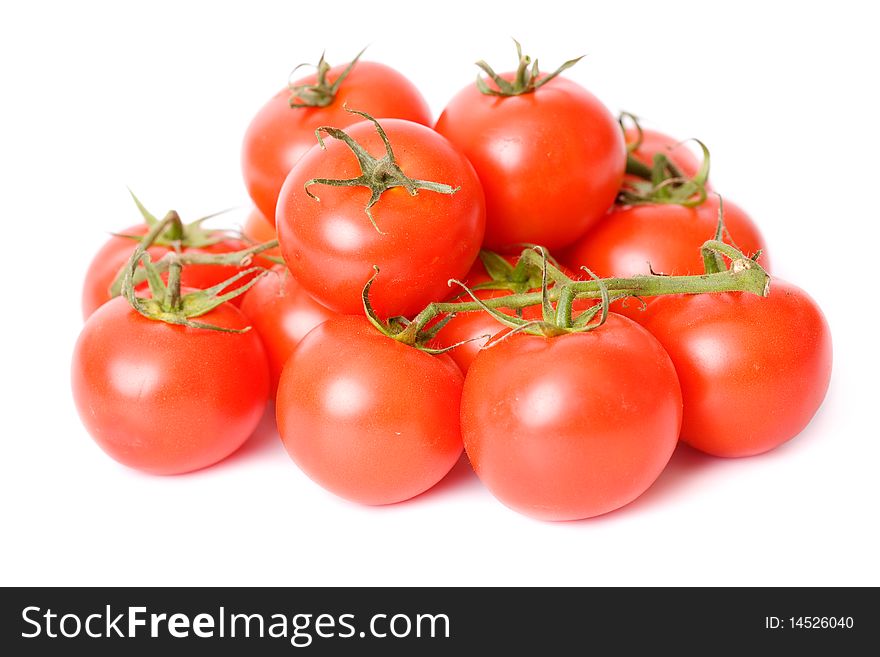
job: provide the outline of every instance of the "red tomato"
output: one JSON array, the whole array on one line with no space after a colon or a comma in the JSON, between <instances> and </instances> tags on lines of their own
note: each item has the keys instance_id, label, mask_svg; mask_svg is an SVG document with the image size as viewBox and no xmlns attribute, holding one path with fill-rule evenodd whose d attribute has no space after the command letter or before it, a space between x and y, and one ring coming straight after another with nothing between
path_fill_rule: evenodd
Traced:
<instances>
[{"instance_id":1,"label":"red tomato","mask_svg":"<svg viewBox=\"0 0 880 657\"><path fill-rule=\"evenodd\" d=\"M314 327L337 314L321 305L303 290L285 267L276 267L267 275L261 278L244 296L240 309L249 319L251 324L262 340L269 362L272 392L276 390L283 366L300 340Z\"/></svg>"},{"instance_id":2,"label":"red tomato","mask_svg":"<svg viewBox=\"0 0 880 657\"><path fill-rule=\"evenodd\" d=\"M485 96L472 83L452 99L439 118L435 129L462 149L477 171L486 196L487 218L485 245L491 250L517 243L540 244L552 250L573 242L601 217L613 203L623 179L626 153L622 132L614 117L592 94L571 80L557 77L531 93L506 97ZM513 74L505 74L504 79L512 79Z\"/></svg>"},{"instance_id":3,"label":"red tomato","mask_svg":"<svg viewBox=\"0 0 880 657\"><path fill-rule=\"evenodd\" d=\"M642 128L641 143L630 155L649 167L653 167L653 159L656 154L664 154L687 178L693 178L700 168L700 162L692 152L681 142L663 133ZM625 131L625 140L627 144L634 144L638 139L638 133L636 129L630 128Z\"/></svg>"},{"instance_id":4,"label":"red tomato","mask_svg":"<svg viewBox=\"0 0 880 657\"><path fill-rule=\"evenodd\" d=\"M343 498L366 504L386 504L405 500L423 492L443 478L459 458L462 448L459 421L462 374L447 355L433 356L390 339L374 329L365 317L341 316L320 324L299 343L283 371L275 404L279 431L288 453L304 472L320 485Z\"/></svg>"},{"instance_id":5,"label":"red tomato","mask_svg":"<svg viewBox=\"0 0 880 657\"><path fill-rule=\"evenodd\" d=\"M272 217L271 223L258 209L253 208L249 214L242 229L242 235L256 243L263 243L272 240L277 239L277 234L275 229L274 214ZM280 247L262 252L268 255L280 256Z\"/></svg>"},{"instance_id":6,"label":"red tomato","mask_svg":"<svg viewBox=\"0 0 880 657\"><path fill-rule=\"evenodd\" d=\"M153 474L179 474L212 465L235 451L253 433L265 409L269 383L268 369L263 348L255 332L231 333L173 325L140 316L123 297L117 297L100 307L87 321L75 346L72 369L72 386L75 403L86 429L105 452L124 465ZM201 321L226 328L244 328L248 322L238 309L227 303L197 318Z\"/></svg>"},{"instance_id":7,"label":"red tomato","mask_svg":"<svg viewBox=\"0 0 880 657\"><path fill-rule=\"evenodd\" d=\"M587 266L600 277L627 277L655 272L673 275L698 274L704 271L700 247L714 235L717 226L718 198L710 195L705 202L694 208L671 204L656 204L616 207L598 224L573 245L558 255L559 260L572 268ZM723 241L736 244L747 256L761 250L760 265L769 271L769 262L764 241L759 230L746 213L733 203L725 200L723 204L725 226L728 232ZM642 314L640 303L636 300L615 303L612 309L639 321Z\"/></svg>"},{"instance_id":8,"label":"red tomato","mask_svg":"<svg viewBox=\"0 0 880 657\"><path fill-rule=\"evenodd\" d=\"M95 310L110 299L109 288L120 270L130 257L137 245L137 240L127 237L113 236L97 252L88 268L83 286L82 305L83 318L87 319ZM219 265L191 265L184 268L181 280L183 286L198 289L206 289L231 277L240 271L240 267ZM240 239L230 237L208 246L197 248L183 248L184 252L217 254L239 251L247 248L252 245ZM154 263L158 261L171 247L160 245L153 245L148 250ZM150 230L144 223L124 229L121 234L141 236ZM258 257L247 267L255 265L271 266L271 264ZM230 286L230 290L245 284L252 277L248 276ZM232 301L237 305L241 302L237 298Z\"/></svg>"},{"instance_id":9,"label":"red tomato","mask_svg":"<svg viewBox=\"0 0 880 657\"><path fill-rule=\"evenodd\" d=\"M825 396L831 374L832 350L829 327L817 305L803 290L775 278L767 299L745 293L730 293L655 297L642 318L643 325L654 334L670 354L681 382L684 406L681 438L696 448L713 455L731 457L748 456L768 451L797 435L811 420Z\"/></svg>"},{"instance_id":10,"label":"red tomato","mask_svg":"<svg viewBox=\"0 0 880 657\"><path fill-rule=\"evenodd\" d=\"M340 313L363 314L362 289L379 265L380 273L371 289L371 303L379 316L410 315L420 311L427 303L445 298L449 294L448 279L464 277L477 256L485 225L485 205L479 181L468 160L445 139L425 126L407 121L390 119L381 121L402 171L411 178L444 183L461 189L450 195L422 189L413 197L402 186L386 190L371 211L378 228L373 226L364 210L371 196L369 188L315 185L309 189L320 198L320 202L308 196L303 185L312 178L350 179L361 175L356 156L343 142L327 138L325 151L316 146L292 169L279 196L277 227L284 260L299 283L321 303ZM384 146L372 122L365 121L346 128L347 134L378 158L385 154Z\"/></svg>"},{"instance_id":11,"label":"red tomato","mask_svg":"<svg viewBox=\"0 0 880 657\"><path fill-rule=\"evenodd\" d=\"M358 61L340 86L337 94L330 104L324 107L290 107L291 92L288 88L282 89L265 104L253 119L245 134L242 155L243 174L248 191L255 204L266 217L274 220L278 195L288 173L296 162L316 143L315 130L320 126L329 125L342 128L359 121L361 117L345 111L345 106L369 113L373 116L405 119L429 126L432 119L430 110L424 98L410 81L392 68L375 62ZM348 64L334 67L328 72L328 81L336 80ZM314 74L297 81L293 85L314 84L317 78Z\"/></svg>"},{"instance_id":12,"label":"red tomato","mask_svg":"<svg viewBox=\"0 0 880 657\"><path fill-rule=\"evenodd\" d=\"M611 511L633 501L655 481L669 460L677 442L682 410L681 394L672 361L654 337L634 322L611 313L603 326L589 333L571 333L549 339L517 333L481 352L470 366L463 389L461 417L465 449L478 476L499 500L516 511L542 520L569 520L587 518Z\"/></svg>"}]
</instances>

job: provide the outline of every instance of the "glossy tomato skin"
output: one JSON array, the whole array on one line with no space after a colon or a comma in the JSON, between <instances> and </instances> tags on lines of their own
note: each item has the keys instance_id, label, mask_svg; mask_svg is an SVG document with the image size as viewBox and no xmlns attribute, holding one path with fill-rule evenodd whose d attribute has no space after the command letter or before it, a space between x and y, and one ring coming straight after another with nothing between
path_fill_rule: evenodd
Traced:
<instances>
[{"instance_id":1,"label":"glossy tomato skin","mask_svg":"<svg viewBox=\"0 0 880 657\"><path fill-rule=\"evenodd\" d=\"M626 154L622 132L614 118L598 99L573 81L558 77L531 93L501 98L483 94L472 83L452 99L438 119L436 129L462 150L475 167L483 185L487 204L486 248L493 249L519 243L539 244L553 250L573 242L601 217L612 204L623 179Z\"/></svg>"},{"instance_id":2,"label":"glossy tomato skin","mask_svg":"<svg viewBox=\"0 0 880 657\"><path fill-rule=\"evenodd\" d=\"M317 184L310 188L320 201L308 197L303 184L315 177L342 179L357 177L361 173L355 156L343 142L327 138L325 151L316 146L303 157L291 171L278 198L277 228L283 256L290 270L303 287L321 303L340 313L363 314L362 291L377 264L381 270L370 292L371 303L380 316L412 315L429 303L449 295L448 280L465 276L478 254L485 226L485 206L481 186L471 164L451 143L427 127L407 121L388 119L381 122L394 150L395 158L405 174L412 178L448 184L461 189L451 195L422 189L413 197L403 187L389 188L371 210L380 232L374 228L364 210L371 195L367 187L335 187ZM372 122L365 121L349 127L346 132L376 157L381 157L385 150Z\"/></svg>"},{"instance_id":3,"label":"glossy tomato skin","mask_svg":"<svg viewBox=\"0 0 880 657\"><path fill-rule=\"evenodd\" d=\"M112 236L98 251L90 264L85 277L82 296L82 308L83 318L87 319L95 310L110 299L109 288L119 271L124 266L139 243L130 237ZM231 277L240 271L239 267L223 265L189 265L183 269L181 280L183 286L195 289L206 289ZM208 246L197 248L184 248L184 252L216 254L234 252L248 248L252 244L240 239L230 237ZM148 232L149 227L143 224L126 228L120 235L142 236ZM154 263L169 251L169 247L161 245L153 245L148 250ZM252 277L245 277L229 288L234 289L246 283ZM249 266L255 265L266 266L267 262L258 257ZM234 305L240 304L240 297L233 300Z\"/></svg>"},{"instance_id":4,"label":"glossy tomato skin","mask_svg":"<svg viewBox=\"0 0 880 657\"><path fill-rule=\"evenodd\" d=\"M682 411L681 394L672 361L655 338L634 322L612 313L604 326L589 333L576 333L550 338L516 334L479 353L468 371L462 397L462 433L467 454L479 478L502 503L521 513L542 520L576 520L601 515L631 502L651 485L665 467L677 443Z\"/></svg>"},{"instance_id":5,"label":"glossy tomato skin","mask_svg":"<svg viewBox=\"0 0 880 657\"><path fill-rule=\"evenodd\" d=\"M800 433L818 410L828 388L832 363L832 347L829 327L820 309L804 291L789 283L774 278L767 299L744 293L663 296L655 298L644 314L642 324L656 336L670 354L680 378L684 402L684 412L681 435L682 440L707 453L724 457L750 456L771 450Z\"/></svg>"},{"instance_id":6,"label":"glossy tomato skin","mask_svg":"<svg viewBox=\"0 0 880 657\"><path fill-rule=\"evenodd\" d=\"M265 348L270 368L271 388L274 394L284 365L297 344L314 327L337 314L317 302L299 285L286 268L279 266L263 277L245 294L240 308L260 338Z\"/></svg>"},{"instance_id":7,"label":"glossy tomato skin","mask_svg":"<svg viewBox=\"0 0 880 657\"><path fill-rule=\"evenodd\" d=\"M700 167L700 163L696 156L679 140L658 131L642 128L641 143L630 155L647 166L652 167L655 154L663 154L689 178L693 178L696 174ZM625 130L625 144L634 144L638 139L638 132L634 129Z\"/></svg>"},{"instance_id":8,"label":"glossy tomato skin","mask_svg":"<svg viewBox=\"0 0 880 657\"><path fill-rule=\"evenodd\" d=\"M377 505L400 502L426 491L446 475L462 452L459 418L462 374L448 356L433 356L397 342L377 332L364 317L342 316L325 321L308 334L297 346L282 373L276 404L279 433L290 456L312 480L338 496L364 504Z\"/></svg>"},{"instance_id":9,"label":"glossy tomato skin","mask_svg":"<svg viewBox=\"0 0 880 657\"><path fill-rule=\"evenodd\" d=\"M274 221L277 198L286 177L293 166L316 142L315 129L321 126L345 127L361 120L359 116L346 111L344 106L368 113L377 118L400 118L427 125L431 125L432 117L427 103L413 83L392 68L376 62L359 61L341 85L335 98L327 107L289 107L290 91L287 87L279 91L263 106L252 120L245 134L242 153L242 168L247 189L259 210ZM328 77L331 81L337 79L347 65L339 65L329 70ZM316 83L316 75L311 75L296 81L294 85Z\"/></svg>"},{"instance_id":10,"label":"glossy tomato skin","mask_svg":"<svg viewBox=\"0 0 880 657\"><path fill-rule=\"evenodd\" d=\"M167 475L193 471L216 463L238 449L256 428L267 403L269 379L265 353L257 335L253 331L239 334L178 326L145 318L131 308L125 299L119 296L101 306L87 321L75 346L72 368L72 386L75 403L86 429L105 452L120 463L148 473ZM227 303L200 317L200 321L228 328L244 328L248 322L238 309Z\"/></svg>"},{"instance_id":11,"label":"glossy tomato skin","mask_svg":"<svg viewBox=\"0 0 880 657\"><path fill-rule=\"evenodd\" d=\"M574 270L585 265L601 277L627 277L655 272L673 275L698 274L704 271L700 247L713 237L717 226L718 198L711 196L695 209L672 204L652 204L613 208L606 217L574 244L558 255L559 260ZM756 225L745 212L733 203L724 200L724 223L729 234L723 241L735 243L747 257L761 250L760 264L768 271L770 266L764 239Z\"/></svg>"}]
</instances>

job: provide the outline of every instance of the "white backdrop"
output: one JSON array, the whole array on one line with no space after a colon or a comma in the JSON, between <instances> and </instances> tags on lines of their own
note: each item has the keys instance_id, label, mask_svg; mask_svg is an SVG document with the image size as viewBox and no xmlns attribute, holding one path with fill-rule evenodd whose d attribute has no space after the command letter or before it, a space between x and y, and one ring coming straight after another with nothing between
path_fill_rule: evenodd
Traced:
<instances>
[{"instance_id":1,"label":"white backdrop","mask_svg":"<svg viewBox=\"0 0 880 657\"><path fill-rule=\"evenodd\" d=\"M876 68L880 60L870 3L741 3L721 9L707 2L623 2L384 3L385 13L370 11L365 3L341 0L310 11L300 2L5 3L0 11L0 61L3 95L0 111L0 194L4 226L2 324L2 458L0 462L0 584L167 584L298 585L373 584L581 585L678 584L738 585L879 584L877 527L878 479L876 292L870 283L878 238L875 170L878 151ZM367 508L341 501L312 483L287 459L269 420L245 448L217 467L173 479L145 476L118 465L99 451L80 425L69 392L69 356L81 325L78 295L85 266L108 232L138 221L127 185L157 214L175 207L185 219L248 203L239 168L240 141L249 119L299 62L316 61L324 48L331 63L345 62L368 43L367 57L393 65L419 84L435 112L478 72L472 62L483 57L501 70L513 67L512 35L549 70L564 60L586 52L588 56L568 74L596 93L615 112L624 108L674 136L702 138L712 150L714 187L749 211L767 237L776 273L808 290L825 310L832 328L836 363L828 399L812 424L796 440L763 457L719 461L682 448L652 490L620 512L582 523L550 524L529 520L502 507L462 465L427 495L389 508Z\"/></svg>"}]
</instances>

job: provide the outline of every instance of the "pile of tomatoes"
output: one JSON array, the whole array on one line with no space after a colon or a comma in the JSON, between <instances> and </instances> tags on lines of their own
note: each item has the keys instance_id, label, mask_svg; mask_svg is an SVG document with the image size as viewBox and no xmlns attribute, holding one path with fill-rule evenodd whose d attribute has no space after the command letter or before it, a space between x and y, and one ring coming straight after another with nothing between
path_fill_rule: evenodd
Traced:
<instances>
[{"instance_id":1,"label":"pile of tomatoes","mask_svg":"<svg viewBox=\"0 0 880 657\"><path fill-rule=\"evenodd\" d=\"M832 369L829 325L812 299L796 286L770 277L767 248L757 226L744 211L709 188L707 150L702 163L676 139L615 118L593 94L562 74L576 59L545 75L517 46L518 67L502 75L481 61L482 75L452 98L436 121L415 85L389 66L360 59L332 68L322 58L315 73L285 87L259 110L245 133L242 160L245 183L255 206L242 233L205 228L200 220L185 225L173 212L160 221L136 200L143 221L116 234L94 257L83 288L84 327L73 357L73 392L83 423L100 446L118 462L154 474L180 474L215 464L243 445L274 398L279 435L292 459L316 483L345 498L367 504L389 504L415 497L441 480L465 452L477 475L502 503L528 516L550 520L582 519L609 512L635 499L659 477L680 439L714 456L739 457L764 453L800 433L823 401Z\"/></svg>"}]
</instances>

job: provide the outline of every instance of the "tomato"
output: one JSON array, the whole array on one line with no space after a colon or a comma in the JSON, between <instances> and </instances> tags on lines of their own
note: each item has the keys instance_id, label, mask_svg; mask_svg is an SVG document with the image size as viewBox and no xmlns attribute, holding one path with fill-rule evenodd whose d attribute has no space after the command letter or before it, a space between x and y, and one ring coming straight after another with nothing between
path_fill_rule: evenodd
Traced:
<instances>
[{"instance_id":1,"label":"tomato","mask_svg":"<svg viewBox=\"0 0 880 657\"><path fill-rule=\"evenodd\" d=\"M734 457L755 455L772 449L800 433L817 411L826 393L831 373L832 349L829 327L817 305L804 291L784 281L773 279L768 298L739 292L658 297L650 304L641 321L665 347L674 362L681 383L684 405L681 439L698 449L717 456Z\"/></svg>"},{"instance_id":2,"label":"tomato","mask_svg":"<svg viewBox=\"0 0 880 657\"><path fill-rule=\"evenodd\" d=\"M274 214L271 221L264 216L258 209L253 208L249 214L242 229L242 234L248 239L256 243L263 243L272 240L277 239L277 234L275 229ZM275 248L262 252L268 255L280 256L280 248Z\"/></svg>"},{"instance_id":3,"label":"tomato","mask_svg":"<svg viewBox=\"0 0 880 657\"><path fill-rule=\"evenodd\" d=\"M700 167L700 163L694 154L680 141L660 132L642 128L640 145L630 153L633 157L649 167L653 167L653 162L655 154L664 154L687 178L694 178ZM625 140L628 145L636 143L640 137L637 129L631 128L625 131Z\"/></svg>"},{"instance_id":4,"label":"tomato","mask_svg":"<svg viewBox=\"0 0 880 657\"><path fill-rule=\"evenodd\" d=\"M463 388L461 418L465 448L478 477L501 502L519 512L542 520L569 520L586 518L609 512L632 501L650 486L665 467L677 443L682 411L681 394L672 361L654 337L634 322L610 312L605 324L589 333L571 333L551 338L516 333L482 351L471 364Z\"/></svg>"},{"instance_id":5,"label":"tomato","mask_svg":"<svg viewBox=\"0 0 880 657\"><path fill-rule=\"evenodd\" d=\"M284 368L279 385L276 406L279 433L290 456L309 477L334 494L359 503L379 505L398 502L422 493L443 478L456 462L462 450L459 420L462 374L447 355L433 356L389 338L375 330L365 317L339 316L320 324L301 340Z\"/></svg>"},{"instance_id":6,"label":"tomato","mask_svg":"<svg viewBox=\"0 0 880 657\"><path fill-rule=\"evenodd\" d=\"M314 327L337 314L318 303L300 286L285 267L276 267L267 275L261 278L244 296L240 309L248 318L253 328L259 335L266 350L270 368L271 388L275 391L284 365L298 342Z\"/></svg>"},{"instance_id":7,"label":"tomato","mask_svg":"<svg viewBox=\"0 0 880 657\"><path fill-rule=\"evenodd\" d=\"M601 217L612 204L623 179L626 153L622 132L615 119L596 97L573 81L558 76L531 93L505 97L485 95L472 83L452 99L438 119L436 130L447 137L464 152L477 171L486 196L487 218L485 244L490 250L518 243L538 243L552 250L573 242ZM505 74L503 78L510 80L514 74Z\"/></svg>"},{"instance_id":8,"label":"tomato","mask_svg":"<svg viewBox=\"0 0 880 657\"><path fill-rule=\"evenodd\" d=\"M370 211L377 225L373 226L365 210L371 195L367 187L339 187L317 184L309 188L321 201L308 197L304 185L313 178L348 179L361 175L357 158L343 142L327 138L325 151L316 146L297 163L286 180L278 199L277 228L283 256L292 274L309 293L326 306L340 313L363 314L362 291L377 264L381 270L372 288L370 300L379 316L414 315L429 302L445 298L449 294L448 279L464 277L478 254L485 224L485 206L479 180L465 157L445 139L427 127L407 121L391 119L381 121L402 171L411 178L442 183L461 188L452 195L423 189L414 196L401 186L386 190ZM373 123L365 120L346 129L347 134L378 159L386 151Z\"/></svg>"},{"instance_id":9,"label":"tomato","mask_svg":"<svg viewBox=\"0 0 880 657\"><path fill-rule=\"evenodd\" d=\"M673 275L698 274L705 271L700 246L714 236L717 226L719 202L717 197L709 196L703 204L693 208L672 204L654 204L616 207L598 224L573 245L558 255L559 260L572 268L587 266L600 277L626 277L654 272ZM769 272L769 263L764 240L758 228L744 211L726 199L723 203L726 234L723 241L736 244L747 256L762 250L759 263ZM635 300L628 300L624 303L614 303L613 309L640 321L640 303Z\"/></svg>"},{"instance_id":10,"label":"tomato","mask_svg":"<svg viewBox=\"0 0 880 657\"><path fill-rule=\"evenodd\" d=\"M242 155L242 165L245 183L251 198L265 217L274 219L278 195L288 173L296 162L316 143L315 131L318 127L328 125L343 128L362 119L345 111L345 106L367 112L375 117L400 118L430 126L432 116L427 103L415 86L401 74L386 65L367 61L358 61L340 86L334 99L325 107L290 107L291 92L289 88L282 89L263 106L252 120L244 136ZM335 81L348 65L340 65L330 69L327 74L328 81ZM316 83L318 76L311 75L294 82L293 86Z\"/></svg>"},{"instance_id":11,"label":"tomato","mask_svg":"<svg viewBox=\"0 0 880 657\"><path fill-rule=\"evenodd\" d=\"M72 385L75 403L86 429L108 455L127 466L153 474L179 474L199 469L220 461L240 447L256 428L267 403L269 379L265 353L255 332L233 333L174 325L146 318L130 307L126 299L118 296L100 307L87 321L73 350ZM216 326L241 330L248 322L238 309L227 302L197 319Z\"/></svg>"},{"instance_id":12,"label":"tomato","mask_svg":"<svg viewBox=\"0 0 880 657\"><path fill-rule=\"evenodd\" d=\"M125 229L120 235L112 236L98 251L90 264L85 277L82 296L82 311L84 319L88 318L95 310L110 299L109 289L119 271L128 260L138 244L137 240L121 235L141 236L147 233L149 228L145 223ZM191 265L184 268L181 281L184 286L196 289L206 289L231 277L240 271L240 267L221 265ZM230 235L213 244L197 248L183 247L183 252L217 254L233 252L245 249L253 245ZM154 263L170 250L170 246L155 244L148 249ZM228 288L235 290L253 277L247 275ZM259 265L264 267L271 264L258 257L246 266ZM237 304L241 302L236 298L232 301Z\"/></svg>"}]
</instances>

